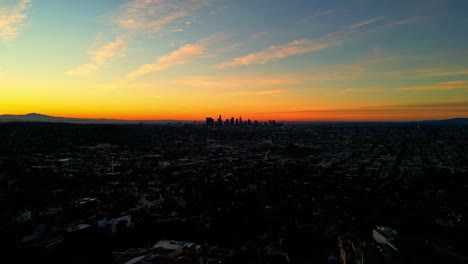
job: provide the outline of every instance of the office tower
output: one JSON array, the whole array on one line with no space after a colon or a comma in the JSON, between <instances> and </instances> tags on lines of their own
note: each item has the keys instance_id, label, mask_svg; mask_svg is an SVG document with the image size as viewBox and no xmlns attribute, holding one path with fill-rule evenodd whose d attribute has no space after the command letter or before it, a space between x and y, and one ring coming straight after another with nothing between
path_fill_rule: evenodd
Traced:
<instances>
[{"instance_id":1,"label":"office tower","mask_svg":"<svg viewBox=\"0 0 468 264\"><path fill-rule=\"evenodd\" d=\"M211 127L209 126L214 126L215 122L214 124L214 119L210 117L207 117L206 120L206 126Z\"/></svg>"}]
</instances>

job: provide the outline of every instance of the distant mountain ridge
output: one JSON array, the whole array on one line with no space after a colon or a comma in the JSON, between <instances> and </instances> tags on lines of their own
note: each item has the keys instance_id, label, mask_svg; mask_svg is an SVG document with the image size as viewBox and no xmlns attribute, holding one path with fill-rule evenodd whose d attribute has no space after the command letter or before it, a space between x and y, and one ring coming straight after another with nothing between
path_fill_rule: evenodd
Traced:
<instances>
[{"instance_id":1,"label":"distant mountain ridge","mask_svg":"<svg viewBox=\"0 0 468 264\"><path fill-rule=\"evenodd\" d=\"M0 122L41 122L66 123L89 124L137 124L141 123L148 124L157 124L180 123L191 123L194 121L182 120L133 120L111 119L107 119L103 118L97 119L70 118L66 117L57 117L51 116L35 113L30 113L23 115L11 115L7 114L3 115L0 115ZM459 124L468 124L468 118L451 118L453 119L439 120L435 120L413 121L413 122L436 123ZM308 122L296 122L299 123L310 123ZM295 122L286 122L289 123L297 123Z\"/></svg>"},{"instance_id":2,"label":"distant mountain ridge","mask_svg":"<svg viewBox=\"0 0 468 264\"><path fill-rule=\"evenodd\" d=\"M67 117L57 117L40 114L34 113L30 113L25 115L11 115L7 114L3 115L0 115L0 122L48 122L67 123L90 124L137 124L141 123L150 124L156 124L179 123L189 123L193 121L181 120L132 120L110 119L103 119L105 118L97 119L69 118Z\"/></svg>"},{"instance_id":3,"label":"distant mountain ridge","mask_svg":"<svg viewBox=\"0 0 468 264\"><path fill-rule=\"evenodd\" d=\"M468 124L468 118L451 118L453 119L437 120L426 120L422 122L439 123L443 123L460 124Z\"/></svg>"}]
</instances>

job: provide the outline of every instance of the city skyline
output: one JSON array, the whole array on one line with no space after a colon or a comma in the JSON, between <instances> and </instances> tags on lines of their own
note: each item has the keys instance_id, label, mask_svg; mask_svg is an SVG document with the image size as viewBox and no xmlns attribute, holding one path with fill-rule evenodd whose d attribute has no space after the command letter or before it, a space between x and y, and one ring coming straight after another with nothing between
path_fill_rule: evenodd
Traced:
<instances>
[{"instance_id":1,"label":"city skyline","mask_svg":"<svg viewBox=\"0 0 468 264\"><path fill-rule=\"evenodd\" d=\"M234 113L238 116L248 116L252 120L311 121L402 121L435 120L468 117L468 37L464 32L468 26L466 15L468 3L460 0L372 1L362 0L338 1L220 0L107 0L103 1L23 0L5 0L0 2L0 114L20 115L33 113L74 118L98 118L132 120L156 120L165 119L202 121L214 113Z\"/></svg>"}]
</instances>

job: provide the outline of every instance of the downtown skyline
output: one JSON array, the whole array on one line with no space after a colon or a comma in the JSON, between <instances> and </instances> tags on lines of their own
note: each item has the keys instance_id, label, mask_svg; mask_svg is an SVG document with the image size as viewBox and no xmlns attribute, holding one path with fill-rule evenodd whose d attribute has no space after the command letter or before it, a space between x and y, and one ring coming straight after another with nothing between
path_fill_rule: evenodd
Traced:
<instances>
[{"instance_id":1,"label":"downtown skyline","mask_svg":"<svg viewBox=\"0 0 468 264\"><path fill-rule=\"evenodd\" d=\"M253 120L318 121L400 121L445 119L468 116L468 37L464 32L468 26L468 2L459 0L435 1L428 0L404 1L378 1L356 0L349 1L209 0L105 0L101 1L25 0L0 0L0 114L25 114L33 112L54 116L140 120L174 119L181 120L202 120L211 113L221 112L228 116L248 116Z\"/></svg>"}]
</instances>

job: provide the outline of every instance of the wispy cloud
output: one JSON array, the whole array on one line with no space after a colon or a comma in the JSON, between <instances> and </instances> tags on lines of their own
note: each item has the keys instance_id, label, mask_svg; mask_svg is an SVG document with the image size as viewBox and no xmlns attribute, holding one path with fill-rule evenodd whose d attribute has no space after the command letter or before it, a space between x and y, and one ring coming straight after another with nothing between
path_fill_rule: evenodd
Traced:
<instances>
[{"instance_id":1,"label":"wispy cloud","mask_svg":"<svg viewBox=\"0 0 468 264\"><path fill-rule=\"evenodd\" d=\"M25 11L30 8L32 4L32 0L20 0L16 6L12 7L0 7L0 39L7 40L12 40L18 36L20 31L26 28L28 24L25 20L29 17L25 12Z\"/></svg>"},{"instance_id":2,"label":"wispy cloud","mask_svg":"<svg viewBox=\"0 0 468 264\"><path fill-rule=\"evenodd\" d=\"M385 19L387 17L376 17L378 18L374 18L369 20L359 22L350 26L349 27L349 28L354 29L360 27L377 22L378 21Z\"/></svg>"},{"instance_id":3,"label":"wispy cloud","mask_svg":"<svg viewBox=\"0 0 468 264\"><path fill-rule=\"evenodd\" d=\"M87 75L100 69L103 65L107 63L108 60L114 57L123 57L127 47L127 41L120 37L117 37L114 41L107 44L94 51L90 51L89 53L91 57L89 62L65 73L71 75Z\"/></svg>"},{"instance_id":4,"label":"wispy cloud","mask_svg":"<svg viewBox=\"0 0 468 264\"><path fill-rule=\"evenodd\" d=\"M248 95L253 96L251 95L264 96L270 96L275 97L282 96L280 95L289 91L285 89L277 89L275 90L247 90L232 92L227 94L227 96L244 96Z\"/></svg>"},{"instance_id":5,"label":"wispy cloud","mask_svg":"<svg viewBox=\"0 0 468 264\"><path fill-rule=\"evenodd\" d=\"M217 66L220 68L236 67L239 66L255 64L265 64L270 61L284 58L295 55L317 51L327 48L331 44L317 42L312 40L306 39L298 40L279 46L272 46L268 48L264 51L259 52L250 54L243 57L237 58L229 62L223 63Z\"/></svg>"},{"instance_id":6,"label":"wispy cloud","mask_svg":"<svg viewBox=\"0 0 468 264\"><path fill-rule=\"evenodd\" d=\"M250 39L259 39L269 34L269 32L258 32L250 35Z\"/></svg>"},{"instance_id":7,"label":"wispy cloud","mask_svg":"<svg viewBox=\"0 0 468 264\"><path fill-rule=\"evenodd\" d=\"M279 89L275 90L271 90L261 91L256 92L256 94L263 95L275 95L287 92L287 90L283 89Z\"/></svg>"},{"instance_id":8,"label":"wispy cloud","mask_svg":"<svg viewBox=\"0 0 468 264\"><path fill-rule=\"evenodd\" d=\"M242 57L236 58L231 61L219 64L217 68L225 68L242 66L254 64L265 64L272 61L296 55L315 52L340 45L364 33L375 31L379 28L382 28L382 24L376 22L383 21L385 17L379 17L373 19L360 22L347 27L341 31L331 33L314 40L308 39L300 39L283 45L275 46L271 46L261 52L252 53ZM369 26L374 24L380 24L373 27ZM393 22L382 22L387 23L395 23ZM369 25L366 28L365 25Z\"/></svg>"},{"instance_id":9,"label":"wispy cloud","mask_svg":"<svg viewBox=\"0 0 468 264\"><path fill-rule=\"evenodd\" d=\"M445 112L458 113L463 113L468 114L468 101L454 101L450 102L440 102L418 103L398 104L380 105L368 106L356 108L334 109L315 109L292 111L270 112L265 112L261 114L289 114L312 113L316 113L334 115L359 115L386 114L431 113L441 113Z\"/></svg>"},{"instance_id":10,"label":"wispy cloud","mask_svg":"<svg viewBox=\"0 0 468 264\"><path fill-rule=\"evenodd\" d=\"M185 18L193 14L193 11L209 5L209 4L215 0L133 0L124 5L123 6L123 10L113 17L112 20L126 34L153 34L159 32L172 23L176 22L180 22L180 24L186 24Z\"/></svg>"},{"instance_id":11,"label":"wispy cloud","mask_svg":"<svg viewBox=\"0 0 468 264\"><path fill-rule=\"evenodd\" d=\"M357 89L350 88L341 90L337 93L335 94L340 95L344 95L352 93L360 93L375 92L380 90L378 89Z\"/></svg>"},{"instance_id":12,"label":"wispy cloud","mask_svg":"<svg viewBox=\"0 0 468 264\"><path fill-rule=\"evenodd\" d=\"M197 88L215 88L219 89L228 88L240 88L274 86L293 84L300 82L295 76L281 75L263 75L238 75L236 76L220 76L216 77L206 76L193 76L187 77L177 80L170 81L173 84Z\"/></svg>"},{"instance_id":13,"label":"wispy cloud","mask_svg":"<svg viewBox=\"0 0 468 264\"><path fill-rule=\"evenodd\" d=\"M146 64L141 66L127 76L130 79L156 71L164 70L176 65L185 64L189 62L192 59L201 55L205 53L209 47L228 37L228 34L223 33L219 33L203 39L193 44L187 44L172 52L166 55L156 58L155 62L150 64Z\"/></svg>"},{"instance_id":14,"label":"wispy cloud","mask_svg":"<svg viewBox=\"0 0 468 264\"><path fill-rule=\"evenodd\" d=\"M118 27L114 30L119 33L114 42L105 45L90 53L91 57L90 62L65 73L71 75L85 75L98 70L112 57L119 57L127 47L129 40L136 36L144 35L149 37L153 34L161 31L173 24L173 28L166 29L173 32L182 31L181 25L189 26L184 18L192 15L194 11L210 4L213 0L133 0L121 6L121 10L112 16L110 20ZM183 63L183 57L192 56L204 51L202 45L186 45L179 50L174 52L162 59L165 65L156 66L149 64L142 66L140 70L142 74L166 67L171 64L170 60L172 60L172 64L179 64Z\"/></svg>"},{"instance_id":15,"label":"wispy cloud","mask_svg":"<svg viewBox=\"0 0 468 264\"><path fill-rule=\"evenodd\" d=\"M415 78L429 77L438 76L454 76L458 75L460 76L464 75L468 75L468 67L465 65L454 65L449 67L431 67L411 69L406 70L394 71L390 71L385 73L385 77L398 78L410 78L408 79Z\"/></svg>"},{"instance_id":16,"label":"wispy cloud","mask_svg":"<svg viewBox=\"0 0 468 264\"><path fill-rule=\"evenodd\" d=\"M332 15L336 15L344 13L349 12L349 10L337 9L328 9L330 10L326 10L318 11L302 19L301 22L304 23L316 20L317 18Z\"/></svg>"},{"instance_id":17,"label":"wispy cloud","mask_svg":"<svg viewBox=\"0 0 468 264\"><path fill-rule=\"evenodd\" d=\"M468 81L454 81L450 82L447 82L430 85L424 86L414 86L410 87L398 88L401 90L408 90L406 91L415 90L446 90L463 89L467 89L468 87Z\"/></svg>"}]
</instances>

